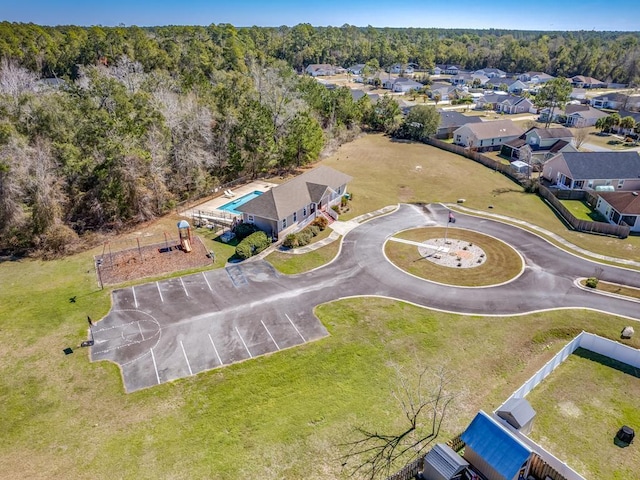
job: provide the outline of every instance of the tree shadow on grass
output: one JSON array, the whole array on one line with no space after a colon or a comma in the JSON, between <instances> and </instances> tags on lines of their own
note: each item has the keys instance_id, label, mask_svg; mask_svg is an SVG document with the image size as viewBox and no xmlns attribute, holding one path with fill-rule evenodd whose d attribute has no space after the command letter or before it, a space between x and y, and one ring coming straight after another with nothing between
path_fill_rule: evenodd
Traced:
<instances>
[{"instance_id":1,"label":"tree shadow on grass","mask_svg":"<svg viewBox=\"0 0 640 480\"><path fill-rule=\"evenodd\" d=\"M600 364L640 379L640 369L619 361L583 348L577 348L573 354L577 356Z\"/></svg>"}]
</instances>

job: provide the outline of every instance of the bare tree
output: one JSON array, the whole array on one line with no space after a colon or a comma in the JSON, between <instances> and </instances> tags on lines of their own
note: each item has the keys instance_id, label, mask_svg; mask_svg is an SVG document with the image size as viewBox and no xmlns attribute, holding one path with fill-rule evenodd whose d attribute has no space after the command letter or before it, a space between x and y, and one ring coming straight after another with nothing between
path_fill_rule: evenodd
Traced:
<instances>
[{"instance_id":1,"label":"bare tree","mask_svg":"<svg viewBox=\"0 0 640 480\"><path fill-rule=\"evenodd\" d=\"M586 127L582 127L580 128L576 128L574 131L574 137L575 145L576 149L580 149L583 144L584 144L588 137L589 132L587 128Z\"/></svg>"},{"instance_id":2,"label":"bare tree","mask_svg":"<svg viewBox=\"0 0 640 480\"><path fill-rule=\"evenodd\" d=\"M415 380L411 380L397 367L397 387L392 393L402 413L404 427L398 432L388 433L362 426L355 428L355 439L342 445L347 451L341 458L342 464L349 475L361 478L374 479L388 476L392 468L396 468L413 460L423 453L428 446L436 440L454 396L447 390L452 380L443 369L432 371L426 366Z\"/></svg>"}]
</instances>

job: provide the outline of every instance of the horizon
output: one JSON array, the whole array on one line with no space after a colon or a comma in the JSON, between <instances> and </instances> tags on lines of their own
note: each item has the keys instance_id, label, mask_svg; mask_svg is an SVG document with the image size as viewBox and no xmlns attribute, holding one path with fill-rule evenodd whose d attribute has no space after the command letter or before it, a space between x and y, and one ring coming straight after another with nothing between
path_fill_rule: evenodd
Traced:
<instances>
[{"instance_id":1,"label":"horizon","mask_svg":"<svg viewBox=\"0 0 640 480\"><path fill-rule=\"evenodd\" d=\"M468 0L460 0L455 4L456 14L449 13L453 5L442 0L429 0L412 8L391 7L379 0L353 0L348 3L332 0L301 5L291 0L275 0L268 3L257 0L239 0L232 5L211 3L204 0L187 0L180 2L143 0L133 1L117 0L89 6L79 0L25 0L11 5L0 6L0 21L15 23L31 23L43 26L118 27L204 26L228 23L238 28L263 27L268 28L309 24L315 27L340 27L346 25L362 28L370 26L377 28L401 28L495 30L557 32L583 31L637 33L640 29L640 15L624 15L625 11L633 12L638 9L634 0L614 0L605 6L607 14L620 9L617 15L603 15L601 1L585 0L580 5L579 16L573 5L551 0L539 0L529 16L520 8L513 8L511 2L504 0L495 0L489 8Z\"/></svg>"}]
</instances>

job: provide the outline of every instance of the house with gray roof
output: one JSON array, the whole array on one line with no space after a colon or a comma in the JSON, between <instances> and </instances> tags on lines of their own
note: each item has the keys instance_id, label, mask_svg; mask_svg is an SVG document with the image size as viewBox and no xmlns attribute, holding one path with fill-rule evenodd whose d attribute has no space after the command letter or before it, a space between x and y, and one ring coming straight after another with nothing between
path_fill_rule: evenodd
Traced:
<instances>
[{"instance_id":1,"label":"house with gray roof","mask_svg":"<svg viewBox=\"0 0 640 480\"><path fill-rule=\"evenodd\" d=\"M398 77L396 78L391 78L383 82L383 88L388 89L394 92L402 92L406 93L412 90L418 90L422 88L423 84L406 77Z\"/></svg>"},{"instance_id":2,"label":"house with gray roof","mask_svg":"<svg viewBox=\"0 0 640 480\"><path fill-rule=\"evenodd\" d=\"M332 206L338 204L346 191L347 185L353 178L328 166L320 166L271 189L237 208L242 214L242 218L244 222L253 224L273 237L278 237L301 228Z\"/></svg>"},{"instance_id":3,"label":"house with gray roof","mask_svg":"<svg viewBox=\"0 0 640 480\"><path fill-rule=\"evenodd\" d=\"M576 75L570 79L573 86L577 88L607 88L607 83L603 82L592 77L580 75Z\"/></svg>"},{"instance_id":4,"label":"house with gray roof","mask_svg":"<svg viewBox=\"0 0 640 480\"><path fill-rule=\"evenodd\" d=\"M436 133L436 138L444 139L453 137L453 132L457 129L464 125L474 123L481 123L482 119L477 116L469 116L457 111L447 111L439 110L440 119L440 123Z\"/></svg>"},{"instance_id":5,"label":"house with gray roof","mask_svg":"<svg viewBox=\"0 0 640 480\"><path fill-rule=\"evenodd\" d=\"M616 224L627 224L632 232L640 232L640 192L636 191L629 191L625 192L599 192L599 197L595 208L606 218L609 223Z\"/></svg>"},{"instance_id":6,"label":"house with gray roof","mask_svg":"<svg viewBox=\"0 0 640 480\"><path fill-rule=\"evenodd\" d=\"M479 151L499 150L503 144L518 137L525 132L510 120L499 120L479 123L469 123L457 129L453 133L454 143L469 148Z\"/></svg>"},{"instance_id":7,"label":"house with gray roof","mask_svg":"<svg viewBox=\"0 0 640 480\"><path fill-rule=\"evenodd\" d=\"M502 153L509 158L518 159L522 160L531 165L540 165L550 158L561 152L569 151L574 152L578 151L573 145L573 133L567 128L563 127L543 128L533 127L516 139L505 143L502 148Z\"/></svg>"},{"instance_id":8,"label":"house with gray roof","mask_svg":"<svg viewBox=\"0 0 640 480\"><path fill-rule=\"evenodd\" d=\"M488 78L496 78L494 77L505 78L506 76L506 72L496 68L485 68L474 71L474 74L486 76Z\"/></svg>"},{"instance_id":9,"label":"house with gray roof","mask_svg":"<svg viewBox=\"0 0 640 480\"><path fill-rule=\"evenodd\" d=\"M525 113L532 113L536 111L534 108L533 104L529 99L515 95L494 92L483 95L476 102L476 109L490 109L508 114Z\"/></svg>"},{"instance_id":10,"label":"house with gray roof","mask_svg":"<svg viewBox=\"0 0 640 480\"><path fill-rule=\"evenodd\" d=\"M494 77L496 78L491 78L487 81L486 86L495 90L499 90L502 85L506 85L508 93L520 93L527 89L527 85L523 82L517 79L511 78L506 78Z\"/></svg>"},{"instance_id":11,"label":"house with gray roof","mask_svg":"<svg viewBox=\"0 0 640 480\"><path fill-rule=\"evenodd\" d=\"M591 106L598 108L612 109L616 110L625 109L632 109L636 110L640 109L640 95L629 95L618 92L613 92L593 97L590 101Z\"/></svg>"},{"instance_id":12,"label":"house with gray roof","mask_svg":"<svg viewBox=\"0 0 640 480\"><path fill-rule=\"evenodd\" d=\"M595 126L599 118L607 117L608 114L592 107L585 105L567 105L565 110L566 116L565 125L569 127L576 127L580 128L584 127Z\"/></svg>"},{"instance_id":13,"label":"house with gray roof","mask_svg":"<svg viewBox=\"0 0 640 480\"><path fill-rule=\"evenodd\" d=\"M562 189L577 189L600 190L604 188L620 191L640 191L640 153L631 151L624 152L562 152L547 161L543 168L543 178Z\"/></svg>"}]
</instances>

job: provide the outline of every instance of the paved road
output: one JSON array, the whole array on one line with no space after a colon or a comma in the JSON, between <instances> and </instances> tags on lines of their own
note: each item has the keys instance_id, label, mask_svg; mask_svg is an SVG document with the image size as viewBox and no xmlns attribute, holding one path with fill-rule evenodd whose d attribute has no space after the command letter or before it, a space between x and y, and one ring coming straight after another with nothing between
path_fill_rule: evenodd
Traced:
<instances>
[{"instance_id":1,"label":"paved road","mask_svg":"<svg viewBox=\"0 0 640 480\"><path fill-rule=\"evenodd\" d=\"M552 308L590 308L640 320L640 303L594 294L577 288L573 283L576 278L596 275L601 279L640 287L640 272L597 264L562 251L539 237L519 228L497 222L457 213L456 227L470 229L497 237L516 248L523 256L525 267L521 276L505 285L480 288L467 288L439 285L407 275L388 262L383 253L383 246L388 237L401 230L428 225L446 225L449 211L441 205L419 206L401 205L397 211L362 224L344 236L340 256L330 264L311 272L290 276L281 275L263 260L248 262L227 268L114 291L112 311L94 329L95 344L92 348L92 360L112 360L121 366L126 390L129 392L321 338L329 333L313 314L315 306L338 298L367 295L390 297L445 311L484 315L511 315Z\"/></svg>"}]
</instances>

